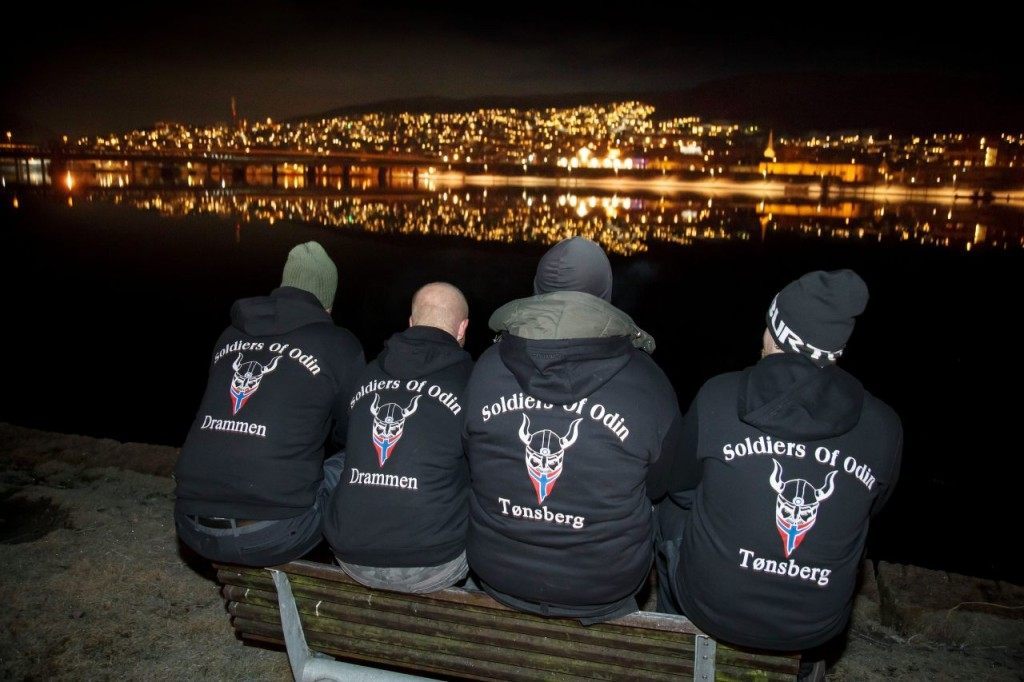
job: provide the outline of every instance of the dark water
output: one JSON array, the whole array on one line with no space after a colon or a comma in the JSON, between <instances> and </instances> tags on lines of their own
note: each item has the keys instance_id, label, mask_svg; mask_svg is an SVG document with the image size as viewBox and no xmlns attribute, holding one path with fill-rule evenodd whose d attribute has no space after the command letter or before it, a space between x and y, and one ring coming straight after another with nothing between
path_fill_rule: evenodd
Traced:
<instances>
[{"instance_id":1,"label":"dark water","mask_svg":"<svg viewBox=\"0 0 1024 682\"><path fill-rule=\"evenodd\" d=\"M536 261L552 241L579 232L597 238L610 250L616 278L614 300L657 338L656 359L673 380L684 408L705 378L752 363L758 356L766 306L779 287L808 270L853 267L868 281L872 296L842 363L903 417L906 437L901 483L870 538L872 557L1024 582L1024 573L1014 559L1021 446L1017 435L1022 374L1015 341L1024 273L1024 218L1018 209L1003 207L878 206L651 195L613 196L552 188L366 189L348 190L77 190L69 203L66 191L7 187L0 191L0 236L4 300L0 420L60 431L176 445L182 441L203 390L209 353L235 298L265 293L277 285L287 250L300 241L319 239L338 264L341 278L333 318L356 333L372 357L386 337L406 324L410 294L424 282L445 278L465 290L472 309L467 348L478 355L494 336L485 325L490 312L509 299L529 294Z\"/></svg>"}]
</instances>

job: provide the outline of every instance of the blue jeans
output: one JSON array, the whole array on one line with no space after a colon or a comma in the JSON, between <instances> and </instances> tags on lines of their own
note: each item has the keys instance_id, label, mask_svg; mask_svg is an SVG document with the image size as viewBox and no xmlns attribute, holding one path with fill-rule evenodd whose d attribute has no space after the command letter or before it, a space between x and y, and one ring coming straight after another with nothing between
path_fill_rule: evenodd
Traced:
<instances>
[{"instance_id":1,"label":"blue jeans","mask_svg":"<svg viewBox=\"0 0 1024 682\"><path fill-rule=\"evenodd\" d=\"M316 547L322 539L322 526L323 512L344 468L345 455L343 451L325 460L323 467L323 479L312 506L300 515L286 519L261 521L243 526L227 528L210 528L200 525L194 516L175 510L175 522L178 535L185 544L202 556L213 561L261 567L283 564L301 557Z\"/></svg>"}]
</instances>

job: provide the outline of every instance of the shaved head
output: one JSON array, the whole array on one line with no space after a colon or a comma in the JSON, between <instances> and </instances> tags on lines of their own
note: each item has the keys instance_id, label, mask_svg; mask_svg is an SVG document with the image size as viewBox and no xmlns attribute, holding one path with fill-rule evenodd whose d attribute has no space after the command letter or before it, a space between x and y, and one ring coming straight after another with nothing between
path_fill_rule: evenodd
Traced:
<instances>
[{"instance_id":1,"label":"shaved head","mask_svg":"<svg viewBox=\"0 0 1024 682\"><path fill-rule=\"evenodd\" d=\"M460 290L454 286L445 282L435 282L424 285L413 296L410 326L430 326L445 330L463 344L468 321L468 303Z\"/></svg>"}]
</instances>

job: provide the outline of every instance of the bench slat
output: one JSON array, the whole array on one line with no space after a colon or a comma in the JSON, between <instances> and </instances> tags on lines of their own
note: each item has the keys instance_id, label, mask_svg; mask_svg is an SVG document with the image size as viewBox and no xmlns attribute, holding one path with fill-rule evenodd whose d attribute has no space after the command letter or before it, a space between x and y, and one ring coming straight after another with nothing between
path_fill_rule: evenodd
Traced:
<instances>
[{"instance_id":1,"label":"bench slat","mask_svg":"<svg viewBox=\"0 0 1024 682\"><path fill-rule=\"evenodd\" d=\"M315 634L306 640L315 649L341 658L372 663L384 662L388 665L443 675L457 675L463 679L497 682L504 680L511 682L534 682L540 679L557 679L569 681L582 681L587 679L570 675L557 678L538 678L535 673L526 672L514 666L494 666L486 671L474 662L462 658L442 655L424 657L422 652L376 647L369 643L364 646L359 642L344 645L328 642ZM280 645L284 644L281 628L267 623L234 619L236 628L243 638L263 642Z\"/></svg>"}]
</instances>

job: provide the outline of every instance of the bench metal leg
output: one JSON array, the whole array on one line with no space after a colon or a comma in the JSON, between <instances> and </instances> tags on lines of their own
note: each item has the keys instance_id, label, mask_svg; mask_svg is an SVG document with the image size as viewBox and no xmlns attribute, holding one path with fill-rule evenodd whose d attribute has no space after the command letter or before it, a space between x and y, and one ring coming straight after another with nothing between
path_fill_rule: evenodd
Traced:
<instances>
[{"instance_id":1,"label":"bench metal leg","mask_svg":"<svg viewBox=\"0 0 1024 682\"><path fill-rule=\"evenodd\" d=\"M715 663L717 648L717 642L709 636L701 634L695 636L694 663L694 678L695 682L712 682L715 680L716 668Z\"/></svg>"},{"instance_id":2,"label":"bench metal leg","mask_svg":"<svg viewBox=\"0 0 1024 682\"><path fill-rule=\"evenodd\" d=\"M367 667L323 657L311 651L307 644L297 608L287 575L279 570L267 569L271 573L277 591L282 627L291 668L296 682L396 682L422 680L427 678Z\"/></svg>"}]
</instances>

